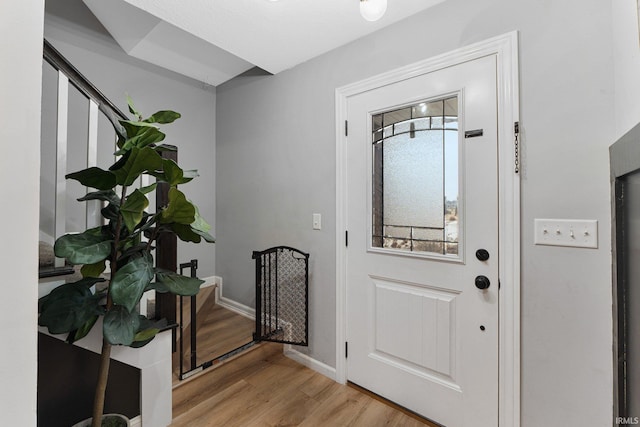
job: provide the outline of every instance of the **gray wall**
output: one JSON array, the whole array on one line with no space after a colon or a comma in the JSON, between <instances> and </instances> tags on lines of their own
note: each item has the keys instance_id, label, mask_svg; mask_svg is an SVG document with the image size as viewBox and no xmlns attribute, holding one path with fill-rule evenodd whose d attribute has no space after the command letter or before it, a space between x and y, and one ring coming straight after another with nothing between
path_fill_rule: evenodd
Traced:
<instances>
[{"instance_id":1,"label":"gray wall","mask_svg":"<svg viewBox=\"0 0 640 427\"><path fill-rule=\"evenodd\" d=\"M640 72L640 39L638 25L638 0L617 0L612 2L613 14L613 34L614 44L613 48L614 58L615 116L616 135L621 136L638 123L640 115L640 104L638 100L640 93L640 81L638 77Z\"/></svg>"},{"instance_id":2,"label":"gray wall","mask_svg":"<svg viewBox=\"0 0 640 427\"><path fill-rule=\"evenodd\" d=\"M335 367L335 134L334 88L512 30L520 31L522 164L522 426L612 425L612 342L610 228L610 197L607 147L615 140L612 50L612 12L610 2L591 0L527 0L449 0L425 12L275 76L240 77L217 88L217 220L218 228L217 271L224 279L224 295L247 305L253 304L251 251L279 244L289 244L311 253L311 335L310 356ZM533 218L596 218L599 222L599 248L595 250L533 246ZM323 213L323 230L311 230L313 212Z\"/></svg>"},{"instance_id":3,"label":"gray wall","mask_svg":"<svg viewBox=\"0 0 640 427\"><path fill-rule=\"evenodd\" d=\"M215 235L215 117L216 97L215 88L128 56L115 42L108 33L80 0L46 0L45 36L70 62L123 111L127 113L125 94L129 94L133 99L138 110L149 115L158 110L169 109L181 112L182 118L163 129L167 135L165 142L179 146L179 164L186 169L198 169L201 176L182 188L186 195L199 206L201 215L213 226ZM212 276L215 272L215 245L205 243L197 244L179 242L178 255L179 263L195 258L199 260L198 276L203 277Z\"/></svg>"}]
</instances>

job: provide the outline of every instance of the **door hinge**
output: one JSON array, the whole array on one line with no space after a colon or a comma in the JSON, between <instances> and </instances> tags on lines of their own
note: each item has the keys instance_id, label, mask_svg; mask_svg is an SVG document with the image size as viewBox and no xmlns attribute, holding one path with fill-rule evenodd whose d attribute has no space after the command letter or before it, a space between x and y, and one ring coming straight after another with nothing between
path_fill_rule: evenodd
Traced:
<instances>
[{"instance_id":1,"label":"door hinge","mask_svg":"<svg viewBox=\"0 0 640 427\"><path fill-rule=\"evenodd\" d=\"M517 122L514 122L514 133L515 137L514 146L514 160L515 166L514 171L517 175L518 174L520 170L519 153L519 122L515 121Z\"/></svg>"},{"instance_id":2,"label":"door hinge","mask_svg":"<svg viewBox=\"0 0 640 427\"><path fill-rule=\"evenodd\" d=\"M348 232L349 231L345 230L345 246L348 247Z\"/></svg>"},{"instance_id":3,"label":"door hinge","mask_svg":"<svg viewBox=\"0 0 640 427\"><path fill-rule=\"evenodd\" d=\"M348 122L349 121L345 120L345 136L348 136Z\"/></svg>"},{"instance_id":4,"label":"door hinge","mask_svg":"<svg viewBox=\"0 0 640 427\"><path fill-rule=\"evenodd\" d=\"M345 342L345 358L348 358L348 342Z\"/></svg>"}]
</instances>

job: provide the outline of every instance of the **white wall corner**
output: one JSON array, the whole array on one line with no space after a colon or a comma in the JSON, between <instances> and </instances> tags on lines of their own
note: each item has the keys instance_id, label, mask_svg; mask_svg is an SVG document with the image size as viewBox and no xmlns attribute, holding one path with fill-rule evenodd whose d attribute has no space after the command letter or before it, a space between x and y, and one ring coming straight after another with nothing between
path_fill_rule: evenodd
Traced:
<instances>
[{"instance_id":1,"label":"white wall corner","mask_svg":"<svg viewBox=\"0 0 640 427\"><path fill-rule=\"evenodd\" d=\"M201 288L211 287L212 286L216 286L221 287L222 285L222 278L218 276L211 276L202 278L199 279L204 280L204 282L201 286Z\"/></svg>"},{"instance_id":2,"label":"white wall corner","mask_svg":"<svg viewBox=\"0 0 640 427\"><path fill-rule=\"evenodd\" d=\"M222 277L218 276L212 276L212 277L217 285L215 297L216 297L216 303L223 307L227 309L255 321L255 308L243 304L228 298L224 297L223 286L223 281Z\"/></svg>"}]
</instances>

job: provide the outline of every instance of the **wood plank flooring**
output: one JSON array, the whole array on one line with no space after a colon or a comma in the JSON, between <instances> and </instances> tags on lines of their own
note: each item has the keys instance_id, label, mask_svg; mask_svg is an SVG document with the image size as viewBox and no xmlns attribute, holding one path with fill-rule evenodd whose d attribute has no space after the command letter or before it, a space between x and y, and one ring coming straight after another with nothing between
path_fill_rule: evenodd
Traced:
<instances>
[{"instance_id":1,"label":"wood plank flooring","mask_svg":"<svg viewBox=\"0 0 640 427\"><path fill-rule=\"evenodd\" d=\"M207 362L252 341L252 336L255 328L254 321L213 303L214 295L210 295L209 301L202 303L202 307L197 316L197 355L196 359L197 365ZM190 348L189 341L190 325L185 328L184 349L184 358L183 363L185 372L190 369ZM179 352L173 354L173 374L174 384L178 383L179 369ZM185 318L188 317L188 308L185 302Z\"/></svg>"},{"instance_id":2,"label":"wood plank flooring","mask_svg":"<svg viewBox=\"0 0 640 427\"><path fill-rule=\"evenodd\" d=\"M221 366L179 385L173 391L173 427L187 426L192 427L218 426L231 427L273 427L277 426L330 427L336 426L365 427L390 426L415 427L432 426L425 421L391 406L350 386L341 385L293 361L282 354L282 344L265 343Z\"/></svg>"}]
</instances>

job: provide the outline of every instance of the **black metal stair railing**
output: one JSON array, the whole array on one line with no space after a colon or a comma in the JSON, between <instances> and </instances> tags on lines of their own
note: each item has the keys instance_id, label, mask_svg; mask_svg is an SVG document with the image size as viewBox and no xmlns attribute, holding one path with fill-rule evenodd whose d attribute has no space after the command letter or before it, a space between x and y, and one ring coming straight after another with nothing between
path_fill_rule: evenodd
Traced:
<instances>
[{"instance_id":1,"label":"black metal stair railing","mask_svg":"<svg viewBox=\"0 0 640 427\"><path fill-rule=\"evenodd\" d=\"M69 110L68 97L69 84L76 88L80 94L97 107L95 117L89 116L88 128L97 127L98 112L107 118L115 128L123 129L118 120L127 119L124 113L120 110L58 51L45 39L43 43L43 58L58 74L58 103L56 112L58 123L56 141L56 164L55 168L57 176L53 179L56 195L54 213L55 223L52 230L48 230L54 239L65 233L65 214L60 214L68 196L64 175L66 170L67 152L67 138L61 138L59 134L66 135L67 131ZM62 259L49 260L50 255L46 255L46 259L42 261L39 270L39 277L44 278L71 274L74 270L71 266L65 265ZM91 137L87 136L87 162L97 161L90 156L98 156L95 151L88 148L92 143ZM47 252L46 242L42 250ZM65 127L61 133L60 127ZM64 94L59 93L64 90Z\"/></svg>"},{"instance_id":2,"label":"black metal stair railing","mask_svg":"<svg viewBox=\"0 0 640 427\"><path fill-rule=\"evenodd\" d=\"M70 82L82 93L88 98L97 103L99 109L110 121L115 127L121 127L117 120L123 119L127 119L126 115L110 100L99 90L81 73L58 51L44 38L43 53L43 59L47 61L52 67L66 75Z\"/></svg>"}]
</instances>

